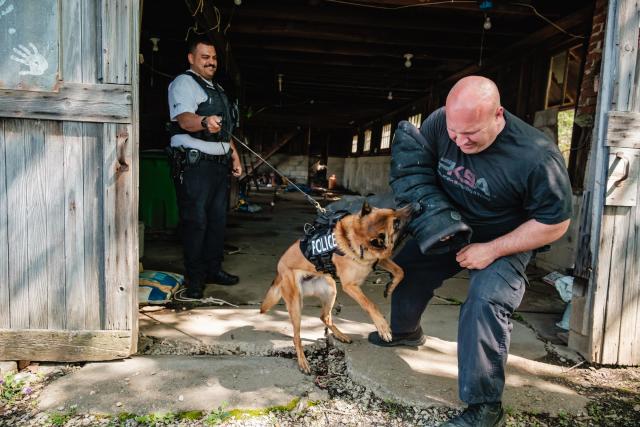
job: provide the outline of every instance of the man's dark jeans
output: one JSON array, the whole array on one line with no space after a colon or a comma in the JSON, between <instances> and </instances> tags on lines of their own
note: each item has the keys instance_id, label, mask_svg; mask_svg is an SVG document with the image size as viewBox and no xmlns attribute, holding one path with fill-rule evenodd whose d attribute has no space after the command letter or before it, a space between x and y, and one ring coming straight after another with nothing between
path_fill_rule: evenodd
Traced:
<instances>
[{"instance_id":1,"label":"man's dark jeans","mask_svg":"<svg viewBox=\"0 0 640 427\"><path fill-rule=\"evenodd\" d=\"M505 370L512 328L510 317L521 302L527 281L525 269L531 258L531 251L497 259L484 270L469 270L470 285L467 299L461 307L458 330L459 395L461 400L469 404L501 401L505 378ZM415 240L410 239L393 260L404 270L405 276L392 295L391 310L391 328L394 334L414 332L419 327L421 317L435 291L444 281L462 270L455 259L456 253L426 256L421 253Z\"/></svg>"},{"instance_id":2,"label":"man's dark jeans","mask_svg":"<svg viewBox=\"0 0 640 427\"><path fill-rule=\"evenodd\" d=\"M224 233L226 222L229 187L228 165L202 159L197 166L186 169L183 173L182 184L179 179L175 180L181 227L186 275L189 287L197 288L202 287L206 276L219 271L223 260L224 238Z\"/></svg>"}]
</instances>

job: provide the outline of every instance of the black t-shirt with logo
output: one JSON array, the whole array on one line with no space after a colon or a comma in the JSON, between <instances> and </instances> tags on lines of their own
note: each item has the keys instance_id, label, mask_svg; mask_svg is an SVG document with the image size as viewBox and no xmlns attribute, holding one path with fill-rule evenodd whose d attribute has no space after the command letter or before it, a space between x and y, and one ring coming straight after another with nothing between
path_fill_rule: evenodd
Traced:
<instances>
[{"instance_id":1,"label":"black t-shirt with logo","mask_svg":"<svg viewBox=\"0 0 640 427\"><path fill-rule=\"evenodd\" d=\"M506 126L489 147L477 154L464 154L448 136L444 107L432 113L423 123L420 131L436 151L438 160L437 173L439 183L444 192L462 215L464 220L473 228L473 241L480 242L491 240L510 232L526 221L533 219L544 224L557 224L571 217L571 186L563 158L556 145L543 133L506 111L504 115Z\"/></svg>"}]
</instances>

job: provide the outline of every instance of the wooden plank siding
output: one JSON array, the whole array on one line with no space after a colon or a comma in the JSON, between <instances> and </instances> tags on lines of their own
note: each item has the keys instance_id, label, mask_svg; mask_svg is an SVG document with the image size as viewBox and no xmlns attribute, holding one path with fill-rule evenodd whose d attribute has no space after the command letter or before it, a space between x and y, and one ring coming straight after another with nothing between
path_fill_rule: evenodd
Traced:
<instances>
[{"instance_id":1,"label":"wooden plank siding","mask_svg":"<svg viewBox=\"0 0 640 427\"><path fill-rule=\"evenodd\" d=\"M47 220L46 224L47 240L47 264L48 290L47 294L48 306L48 329L64 329L66 325L66 308L67 304L65 263L62 259L65 255L65 207L62 189L64 188L64 140L61 122L47 121L45 131L46 137L45 146L46 150L47 180L46 184L47 204Z\"/></svg>"},{"instance_id":2,"label":"wooden plank siding","mask_svg":"<svg viewBox=\"0 0 640 427\"><path fill-rule=\"evenodd\" d=\"M614 234L612 253L600 252L600 257L611 258L611 268L608 277L600 274L597 281L608 281L608 294L606 298L607 315L603 329L600 362L627 365L640 365L640 360L632 360L632 347L640 342L632 343L629 338L635 336L638 302L636 296L640 287L640 281L634 272L635 266L639 261L635 255L635 248L638 235L635 231L637 226L634 222L637 207L607 206L603 215L613 217L614 221L607 221L601 232L603 235ZM618 42L619 48L619 57L617 69L617 95L612 109L619 111L640 111L640 103L634 100L638 61L638 46L640 5L634 1L619 2L618 23L620 30Z\"/></svg>"},{"instance_id":3,"label":"wooden plank siding","mask_svg":"<svg viewBox=\"0 0 640 427\"><path fill-rule=\"evenodd\" d=\"M25 150L27 186L27 254L29 262L29 267L27 277L29 301L29 328L46 329L48 325L47 285L48 280L47 269L47 240L46 230L47 212L45 186L47 177L46 173L48 169L45 159L45 127L43 122L30 120L25 124L29 127L25 129Z\"/></svg>"},{"instance_id":4,"label":"wooden plank siding","mask_svg":"<svg viewBox=\"0 0 640 427\"><path fill-rule=\"evenodd\" d=\"M138 221L139 189L139 123L140 114L139 109L140 104L139 91L140 84L139 79L139 51L142 21L142 10L140 2L134 1L131 7L131 24L130 45L134 47L131 53L131 79L130 83L132 88L132 123L129 127L130 131L130 138L129 143L132 151L131 165L132 189L131 208L129 212L130 233L132 244L129 249L133 278L132 285L134 291L130 293L132 313L131 338L131 354L138 351L138 311L139 303L138 298L139 274L139 266L138 262L140 258L139 251Z\"/></svg>"},{"instance_id":5,"label":"wooden plank siding","mask_svg":"<svg viewBox=\"0 0 640 427\"><path fill-rule=\"evenodd\" d=\"M632 112L610 111L609 115L606 145L610 147L614 147L640 149L640 112ZM635 102L638 103L640 99Z\"/></svg>"},{"instance_id":6,"label":"wooden plank siding","mask_svg":"<svg viewBox=\"0 0 640 427\"><path fill-rule=\"evenodd\" d=\"M64 183L65 231L64 235L66 292L67 305L66 320L66 328L76 330L85 329L85 322L84 309L86 305L85 296L84 257L84 215L83 182L83 166L82 161L83 157L82 124L77 122L63 122L64 148Z\"/></svg>"},{"instance_id":7,"label":"wooden plank siding","mask_svg":"<svg viewBox=\"0 0 640 427\"><path fill-rule=\"evenodd\" d=\"M137 204L134 205L134 192L137 194L137 183L134 191L134 176L137 176L137 143L133 139L133 127L129 125L115 124L104 124L104 166L111 181L104 183L105 213L104 220L105 264L107 270L114 273L107 277L105 307L106 329L137 329L137 311L131 309L133 303L137 309L137 275L138 267L137 228ZM102 64L103 83L116 84L132 84L132 77L133 63L137 63L137 49L133 49L131 57L121 53L129 50L131 45L138 46L131 41L138 39L138 12L137 3L124 0L103 0L102 5L102 47L104 54ZM121 28L115 33L111 28ZM136 155L134 164L134 144Z\"/></svg>"},{"instance_id":8,"label":"wooden plank siding","mask_svg":"<svg viewBox=\"0 0 640 427\"><path fill-rule=\"evenodd\" d=\"M96 330L104 328L105 275L104 256L104 238L102 225L104 217L102 190L104 180L103 173L103 150L102 125L85 123L82 128L83 150L83 174L84 228L83 232L85 297L86 303L84 313L87 329Z\"/></svg>"},{"instance_id":9,"label":"wooden plank siding","mask_svg":"<svg viewBox=\"0 0 640 427\"><path fill-rule=\"evenodd\" d=\"M127 85L88 84L84 83L65 83L60 85L57 92L34 92L18 90L0 90L0 116L5 117L79 121L88 122L103 122L126 123L131 122L131 87Z\"/></svg>"},{"instance_id":10,"label":"wooden plank siding","mask_svg":"<svg viewBox=\"0 0 640 427\"><path fill-rule=\"evenodd\" d=\"M614 147L638 148L636 133L640 122L634 121L640 110L640 102L636 99L639 71L638 47L640 4L632 0L621 0L610 2L603 57L602 74L612 76L602 80L594 136L597 140L590 155L591 179L587 186L588 196L593 198L593 203L586 207L589 211L583 221L589 223L592 217L593 222L590 226L590 246L581 245L578 260L590 260L593 273L590 278L583 312L573 314L572 325L579 319L587 319L587 328L580 331L589 333L589 340L584 340L575 334L570 343L581 343L587 348L579 348L590 361L605 364L640 365L640 329L637 325L639 308L640 286L638 250L640 235L638 231L639 206L607 206L604 197L607 186L607 160ZM587 256L588 250L593 255Z\"/></svg>"},{"instance_id":11,"label":"wooden plank siding","mask_svg":"<svg viewBox=\"0 0 640 427\"><path fill-rule=\"evenodd\" d=\"M7 225L9 237L7 241L9 258L9 278L8 283L10 299L10 327L15 328L29 328L28 262L27 246L26 199L27 189L25 152L24 147L24 132L25 122L21 120L6 120L4 125L5 135L5 143L7 195L7 205L11 208L8 212Z\"/></svg>"},{"instance_id":12,"label":"wooden plank siding","mask_svg":"<svg viewBox=\"0 0 640 427\"><path fill-rule=\"evenodd\" d=\"M131 336L131 331L63 331L28 329L23 330L17 329L6 330L0 328L0 348L3 348L4 357L10 360L20 360L24 354L33 353L39 361L60 361L67 362L90 361L99 361L125 358L129 356Z\"/></svg>"},{"instance_id":13,"label":"wooden plank siding","mask_svg":"<svg viewBox=\"0 0 640 427\"><path fill-rule=\"evenodd\" d=\"M138 253L137 241L138 167L138 80L139 0L65 0L61 5L61 80L54 93L0 90L0 360L15 359L68 361L105 360L127 357L137 349L137 299Z\"/></svg>"},{"instance_id":14,"label":"wooden plank siding","mask_svg":"<svg viewBox=\"0 0 640 427\"><path fill-rule=\"evenodd\" d=\"M9 256L8 237L9 237L7 220L9 207L7 198L8 192L7 187L6 160L6 145L4 127L4 122L0 120L0 328L10 328L10 300L9 277Z\"/></svg>"}]
</instances>

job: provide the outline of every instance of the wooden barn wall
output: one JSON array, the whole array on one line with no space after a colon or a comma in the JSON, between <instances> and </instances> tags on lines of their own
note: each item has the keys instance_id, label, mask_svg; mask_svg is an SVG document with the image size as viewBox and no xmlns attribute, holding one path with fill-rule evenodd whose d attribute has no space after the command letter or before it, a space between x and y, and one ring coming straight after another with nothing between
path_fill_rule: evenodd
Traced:
<instances>
[{"instance_id":1,"label":"wooden barn wall","mask_svg":"<svg viewBox=\"0 0 640 427\"><path fill-rule=\"evenodd\" d=\"M31 329L100 331L104 330L135 331L137 320L132 317L137 266L137 153L135 129L132 124L82 122L3 118L0 122L0 328L15 331ZM130 85L137 66L127 53L137 45L137 0L104 0L100 1L64 0L61 4L61 75L64 83L81 83L105 87L109 84ZM122 358L125 350L109 354L94 354L95 360L106 359L117 353ZM6 351L12 338L3 336ZM134 106L133 119L135 123L137 111ZM135 342L126 345L135 347Z\"/></svg>"},{"instance_id":2,"label":"wooden barn wall","mask_svg":"<svg viewBox=\"0 0 640 427\"><path fill-rule=\"evenodd\" d=\"M638 52L640 5L634 0L611 0L609 4L602 60L602 75L608 77L600 81L593 144L590 155L585 196L591 203L585 204L580 232L586 237L581 243L578 265L588 279L588 286L574 288L575 313L571 320L570 346L581 351L588 361L605 364L640 365L640 328L638 322L640 291L640 231L640 209L637 202L640 195L637 166L640 161L640 143L634 131L640 121L640 94L637 81L640 74L640 63ZM620 188L613 183L620 177L613 176L613 158L621 154L629 163L629 176ZM612 198L612 194L620 190L627 193L625 198Z\"/></svg>"}]
</instances>

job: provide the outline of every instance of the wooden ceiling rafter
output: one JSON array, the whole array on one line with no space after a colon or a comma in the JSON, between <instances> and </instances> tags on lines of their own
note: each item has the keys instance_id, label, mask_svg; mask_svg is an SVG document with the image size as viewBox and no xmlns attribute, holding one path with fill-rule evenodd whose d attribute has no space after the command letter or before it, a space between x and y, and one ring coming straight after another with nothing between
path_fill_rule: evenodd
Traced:
<instances>
[{"instance_id":1,"label":"wooden ceiling rafter","mask_svg":"<svg viewBox=\"0 0 640 427\"><path fill-rule=\"evenodd\" d=\"M242 6L234 6L232 0L184 0L192 14L200 3L205 9L194 17L200 30L217 25L214 4L222 14L221 25L226 34L215 31L210 32L217 46L224 46L219 53L223 66L233 80L242 73L243 82L240 89L246 101L243 105L256 111L264 106L269 108L252 117L251 123L262 123L269 120L290 125L299 121L323 127L348 127L351 121L362 122L402 108L413 102L420 102L435 84L448 84L462 75L487 70L486 66L496 66L521 50L537 49L544 42L569 38L535 15L530 7L511 4L517 2L535 6L537 11L568 31L581 31L581 25L589 21L589 15L582 12L588 8L572 13L584 4L578 0L496 0L490 14L494 28L484 33L484 68L478 67L484 13L480 11L477 2L445 4L395 10L383 10L337 4L326 0L243 0ZM373 0L362 3L397 6L415 4L418 0ZM404 53L414 54L410 70L404 67ZM283 94L277 91L277 74L284 74ZM314 98L315 104L294 105ZM387 99L388 91L392 91L392 100Z\"/></svg>"}]
</instances>

